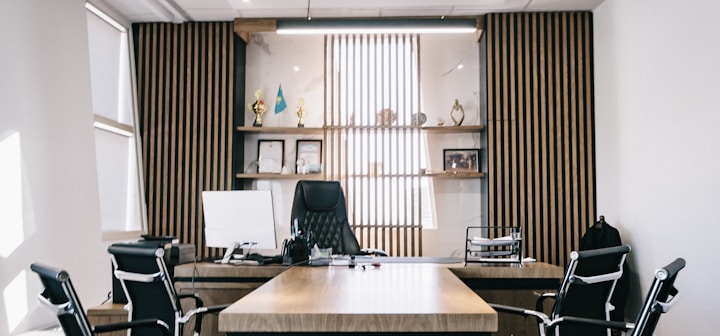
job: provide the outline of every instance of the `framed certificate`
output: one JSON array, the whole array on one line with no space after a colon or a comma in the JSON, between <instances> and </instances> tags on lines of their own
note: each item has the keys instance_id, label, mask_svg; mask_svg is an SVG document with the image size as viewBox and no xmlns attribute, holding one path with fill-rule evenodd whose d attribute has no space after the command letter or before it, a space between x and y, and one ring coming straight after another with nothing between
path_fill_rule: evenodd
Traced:
<instances>
[{"instance_id":1,"label":"framed certificate","mask_svg":"<svg viewBox=\"0 0 720 336\"><path fill-rule=\"evenodd\" d=\"M322 170L322 140L298 140L296 144L297 145L296 152L296 174L320 173Z\"/></svg>"},{"instance_id":2,"label":"framed certificate","mask_svg":"<svg viewBox=\"0 0 720 336\"><path fill-rule=\"evenodd\" d=\"M284 140L258 140L258 173L280 173L282 172L284 153Z\"/></svg>"}]
</instances>

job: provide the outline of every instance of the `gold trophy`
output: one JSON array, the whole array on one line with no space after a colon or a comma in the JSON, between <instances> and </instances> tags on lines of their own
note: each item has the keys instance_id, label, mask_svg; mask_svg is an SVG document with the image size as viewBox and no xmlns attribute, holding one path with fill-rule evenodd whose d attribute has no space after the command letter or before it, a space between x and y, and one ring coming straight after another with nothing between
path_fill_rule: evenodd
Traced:
<instances>
[{"instance_id":1,"label":"gold trophy","mask_svg":"<svg viewBox=\"0 0 720 336\"><path fill-rule=\"evenodd\" d=\"M253 104L249 104L248 107L253 111L255 115L255 119L253 125L255 127L262 127L262 115L266 110L265 102L261 99L262 95L262 91L258 89L255 93L256 100Z\"/></svg>"},{"instance_id":2,"label":"gold trophy","mask_svg":"<svg viewBox=\"0 0 720 336\"><path fill-rule=\"evenodd\" d=\"M304 98L302 98L302 97L298 99L298 109L296 113L299 119L297 127L302 128L304 127L304 121L305 111L303 107L304 103L305 103Z\"/></svg>"}]
</instances>

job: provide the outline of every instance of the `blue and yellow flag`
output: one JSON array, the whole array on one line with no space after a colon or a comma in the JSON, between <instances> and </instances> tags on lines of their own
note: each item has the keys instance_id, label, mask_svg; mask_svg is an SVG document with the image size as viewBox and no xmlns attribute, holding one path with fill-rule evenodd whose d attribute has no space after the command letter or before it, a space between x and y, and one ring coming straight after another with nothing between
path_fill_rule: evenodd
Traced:
<instances>
[{"instance_id":1,"label":"blue and yellow flag","mask_svg":"<svg viewBox=\"0 0 720 336\"><path fill-rule=\"evenodd\" d=\"M277 114L281 112L286 109L287 105L285 99L283 95L281 84L280 83L278 90L275 106L275 113Z\"/></svg>"}]
</instances>

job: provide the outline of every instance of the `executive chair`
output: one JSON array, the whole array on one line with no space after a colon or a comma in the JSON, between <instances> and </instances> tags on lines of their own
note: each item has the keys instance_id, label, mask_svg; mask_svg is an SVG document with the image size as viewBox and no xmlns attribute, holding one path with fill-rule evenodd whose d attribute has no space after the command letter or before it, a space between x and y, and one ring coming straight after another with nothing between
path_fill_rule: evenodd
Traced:
<instances>
[{"instance_id":1,"label":"executive chair","mask_svg":"<svg viewBox=\"0 0 720 336\"><path fill-rule=\"evenodd\" d=\"M345 196L340 183L336 181L323 181L301 180L296 185L291 214L291 229L294 234L302 235L310 248L317 244L319 248L332 248L333 254L354 255L366 255L371 254L387 256L384 251L373 249L361 249L348 221Z\"/></svg>"},{"instance_id":2,"label":"executive chair","mask_svg":"<svg viewBox=\"0 0 720 336\"><path fill-rule=\"evenodd\" d=\"M562 325L592 325L626 332L628 336L652 336L662 314L669 312L672 307L676 304L680 296L678 290L674 287L674 283L680 270L684 268L686 264L684 258L678 258L666 266L655 271L653 282L647 294L641 310L633 323L592 319L569 316L562 316L550 322L548 326L551 330Z\"/></svg>"},{"instance_id":3,"label":"executive chair","mask_svg":"<svg viewBox=\"0 0 720 336\"><path fill-rule=\"evenodd\" d=\"M172 336L167 324L157 318L137 320L126 322L92 326L89 322L72 283L68 272L36 262L29 266L33 272L37 273L44 287L44 291L38 295L38 301L55 313L66 336L93 336L100 333L131 329L140 330L138 329L153 330L163 336Z\"/></svg>"},{"instance_id":4,"label":"executive chair","mask_svg":"<svg viewBox=\"0 0 720 336\"><path fill-rule=\"evenodd\" d=\"M564 278L557 292L545 294L538 298L535 310L490 303L495 310L501 313L506 313L537 318L539 335L543 336L547 334L562 335L596 335L600 336L609 334L609 330L600 327L572 324L555 328L551 334L547 329L549 324L554 319L560 316L574 316L586 318L609 320L609 314L613 307L609 302L617 281L622 275L625 258L630 251L629 245L582 251L573 251L570 255L571 259L565 273ZM549 316L543 312L543 304L546 299L555 299Z\"/></svg>"},{"instance_id":5,"label":"executive chair","mask_svg":"<svg viewBox=\"0 0 720 336\"><path fill-rule=\"evenodd\" d=\"M229 305L224 305L205 307L200 297L195 294L177 294L168 272L164 258L164 249L153 246L117 244L108 247L114 268L114 273L122 286L128 301L128 309L131 320L142 319L151 317L158 318L167 323L174 336L182 336L182 328L194 317L195 323L194 334L199 336L202 326L202 317L209 313L218 313ZM181 299L194 299L195 308L186 312L182 311ZM150 334L133 330L132 336L145 336Z\"/></svg>"}]
</instances>

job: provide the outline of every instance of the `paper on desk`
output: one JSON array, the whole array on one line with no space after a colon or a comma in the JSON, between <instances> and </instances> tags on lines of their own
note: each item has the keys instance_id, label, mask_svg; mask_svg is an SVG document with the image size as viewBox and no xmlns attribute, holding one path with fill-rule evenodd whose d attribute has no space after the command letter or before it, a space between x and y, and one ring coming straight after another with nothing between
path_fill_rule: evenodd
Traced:
<instances>
[{"instance_id":1,"label":"paper on desk","mask_svg":"<svg viewBox=\"0 0 720 336\"><path fill-rule=\"evenodd\" d=\"M475 237L471 240L471 244L474 245L492 246L493 245L507 245L508 242L512 242L513 238L510 236L505 236L493 239L492 239L480 237Z\"/></svg>"}]
</instances>

